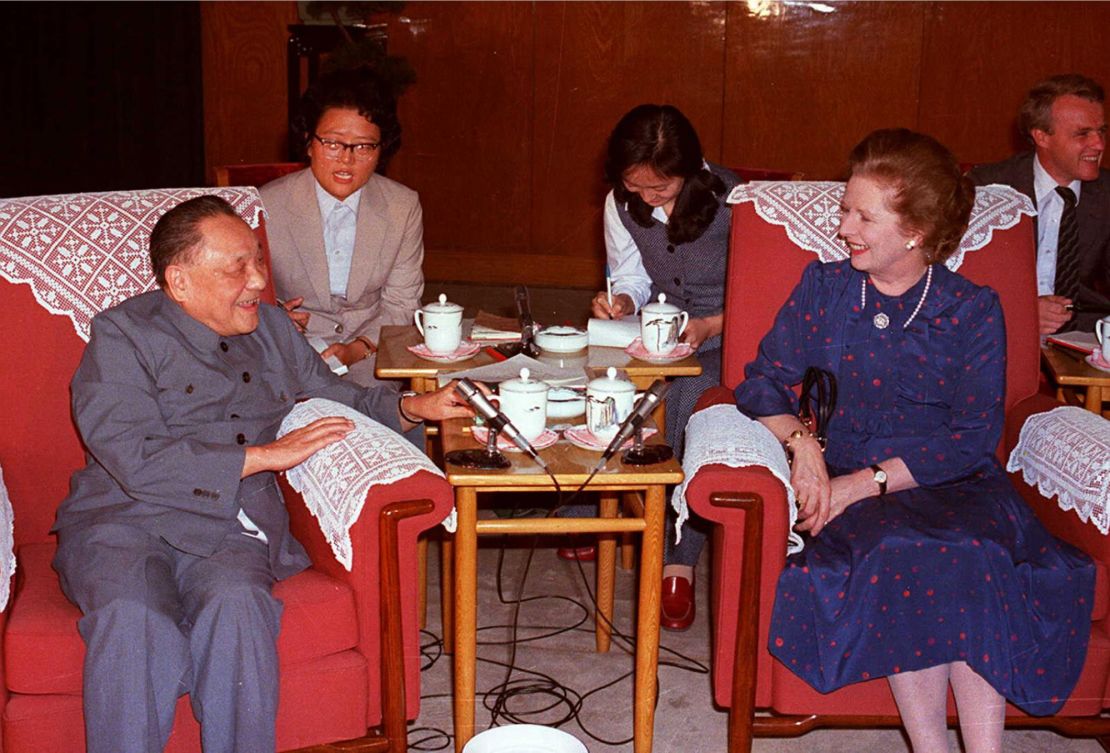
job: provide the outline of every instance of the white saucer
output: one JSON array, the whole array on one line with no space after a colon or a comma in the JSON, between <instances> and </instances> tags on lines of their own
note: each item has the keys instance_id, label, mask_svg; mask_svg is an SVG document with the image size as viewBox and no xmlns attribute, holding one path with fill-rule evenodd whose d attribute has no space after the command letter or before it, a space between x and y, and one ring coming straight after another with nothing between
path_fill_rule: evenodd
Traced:
<instances>
[{"instance_id":1,"label":"white saucer","mask_svg":"<svg viewBox=\"0 0 1110 753\"><path fill-rule=\"evenodd\" d=\"M643 346L642 339L638 337L624 350L627 354L640 360L663 363L675 361L683 359L694 353L694 349L689 343L679 342L673 350L665 354L651 353Z\"/></svg>"},{"instance_id":2,"label":"white saucer","mask_svg":"<svg viewBox=\"0 0 1110 753\"><path fill-rule=\"evenodd\" d=\"M1110 362L1104 361L1097 353L1093 353L1086 356L1084 360L1092 367L1100 371L1110 373Z\"/></svg>"},{"instance_id":3,"label":"white saucer","mask_svg":"<svg viewBox=\"0 0 1110 753\"><path fill-rule=\"evenodd\" d=\"M559 438L559 434L550 428L546 428L540 436L530 442L534 449L542 450L556 443ZM504 452L523 452L509 439L501 433L497 441L498 449ZM472 428L472 437L480 444L485 446L488 436L488 427L482 426Z\"/></svg>"},{"instance_id":4,"label":"white saucer","mask_svg":"<svg viewBox=\"0 0 1110 753\"><path fill-rule=\"evenodd\" d=\"M564 430L564 436L569 442L577 447L588 450L601 452L607 448L610 440L602 440L589 431L585 423ZM657 433L656 428L645 428L642 433L645 439ZM621 449L627 449L632 447L634 439L630 438L622 445Z\"/></svg>"},{"instance_id":5,"label":"white saucer","mask_svg":"<svg viewBox=\"0 0 1110 753\"><path fill-rule=\"evenodd\" d=\"M454 352L445 354L438 354L430 352L424 343L408 346L408 350L424 360L440 363L453 363L471 358L482 349L480 344L467 340L462 340L459 346Z\"/></svg>"}]
</instances>

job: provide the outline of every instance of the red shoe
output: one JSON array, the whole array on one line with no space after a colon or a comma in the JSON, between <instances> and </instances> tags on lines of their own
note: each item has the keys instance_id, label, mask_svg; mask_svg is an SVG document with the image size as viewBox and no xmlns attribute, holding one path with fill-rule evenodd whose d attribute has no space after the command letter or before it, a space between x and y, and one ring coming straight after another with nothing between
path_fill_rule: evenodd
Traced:
<instances>
[{"instance_id":1,"label":"red shoe","mask_svg":"<svg viewBox=\"0 0 1110 753\"><path fill-rule=\"evenodd\" d=\"M573 547L561 547L557 549L557 556L562 559L570 561L593 562L596 558L596 546L590 544L589 546Z\"/></svg>"},{"instance_id":2,"label":"red shoe","mask_svg":"<svg viewBox=\"0 0 1110 753\"><path fill-rule=\"evenodd\" d=\"M660 624L665 630L680 631L688 629L694 621L695 615L695 607L694 594L692 583L684 577L676 576L670 576L662 580L661 615Z\"/></svg>"}]
</instances>

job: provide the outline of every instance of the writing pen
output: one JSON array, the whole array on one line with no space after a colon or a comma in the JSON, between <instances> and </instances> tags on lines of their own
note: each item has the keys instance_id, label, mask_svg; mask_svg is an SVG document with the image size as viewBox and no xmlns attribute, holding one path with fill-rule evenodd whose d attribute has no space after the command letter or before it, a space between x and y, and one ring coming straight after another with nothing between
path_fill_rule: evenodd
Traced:
<instances>
[{"instance_id":1,"label":"writing pen","mask_svg":"<svg viewBox=\"0 0 1110 753\"><path fill-rule=\"evenodd\" d=\"M607 263L605 266L606 290L607 300L610 310L612 307L612 294L611 271Z\"/></svg>"},{"instance_id":2,"label":"writing pen","mask_svg":"<svg viewBox=\"0 0 1110 753\"><path fill-rule=\"evenodd\" d=\"M1065 305L1065 309L1077 313L1110 314L1110 305L1089 304L1078 302Z\"/></svg>"}]
</instances>

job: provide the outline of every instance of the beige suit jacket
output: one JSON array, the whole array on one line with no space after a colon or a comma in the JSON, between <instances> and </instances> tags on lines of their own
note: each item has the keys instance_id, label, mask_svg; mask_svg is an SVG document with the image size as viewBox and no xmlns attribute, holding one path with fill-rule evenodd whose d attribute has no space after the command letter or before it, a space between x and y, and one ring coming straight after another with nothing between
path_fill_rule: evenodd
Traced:
<instances>
[{"instance_id":1,"label":"beige suit jacket","mask_svg":"<svg viewBox=\"0 0 1110 753\"><path fill-rule=\"evenodd\" d=\"M307 334L320 336L328 343L349 341L363 334L377 344L381 325L411 323L423 292L423 239L422 212L417 193L393 180L374 174L363 188L360 198L355 242L346 297L331 295L323 238L323 227L315 190L315 178L308 168L264 185L260 190L267 213L267 235L270 247L272 272L276 295L283 300L304 296L303 309L311 314Z\"/></svg>"}]
</instances>

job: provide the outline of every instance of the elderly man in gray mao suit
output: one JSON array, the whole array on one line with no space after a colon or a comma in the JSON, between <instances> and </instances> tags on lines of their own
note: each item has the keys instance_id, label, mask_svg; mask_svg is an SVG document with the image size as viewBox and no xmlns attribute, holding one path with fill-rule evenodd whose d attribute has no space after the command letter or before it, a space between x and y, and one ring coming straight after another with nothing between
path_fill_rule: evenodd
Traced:
<instances>
[{"instance_id":1,"label":"elderly man in gray mao suit","mask_svg":"<svg viewBox=\"0 0 1110 753\"><path fill-rule=\"evenodd\" d=\"M268 279L257 237L222 198L206 196L185 202L163 216L151 235L151 260L160 289L135 297L94 317L90 341L72 383L74 417L88 450L89 464L75 475L55 521L59 544L55 563L65 592L84 612L78 627L87 646L84 674L84 703L88 751L92 753L162 751L171 731L177 696L190 693L206 753L273 751L278 682L276 645L282 605L271 596L271 583L306 568L307 556L291 534L274 473L292 467L345 435L353 426L346 418L325 418L275 439L280 422L298 399L325 396L358 409L400 432L420 421L469 414L449 389L398 399L397 393L381 388L364 389L334 377L282 310L259 301Z\"/></svg>"}]
</instances>

